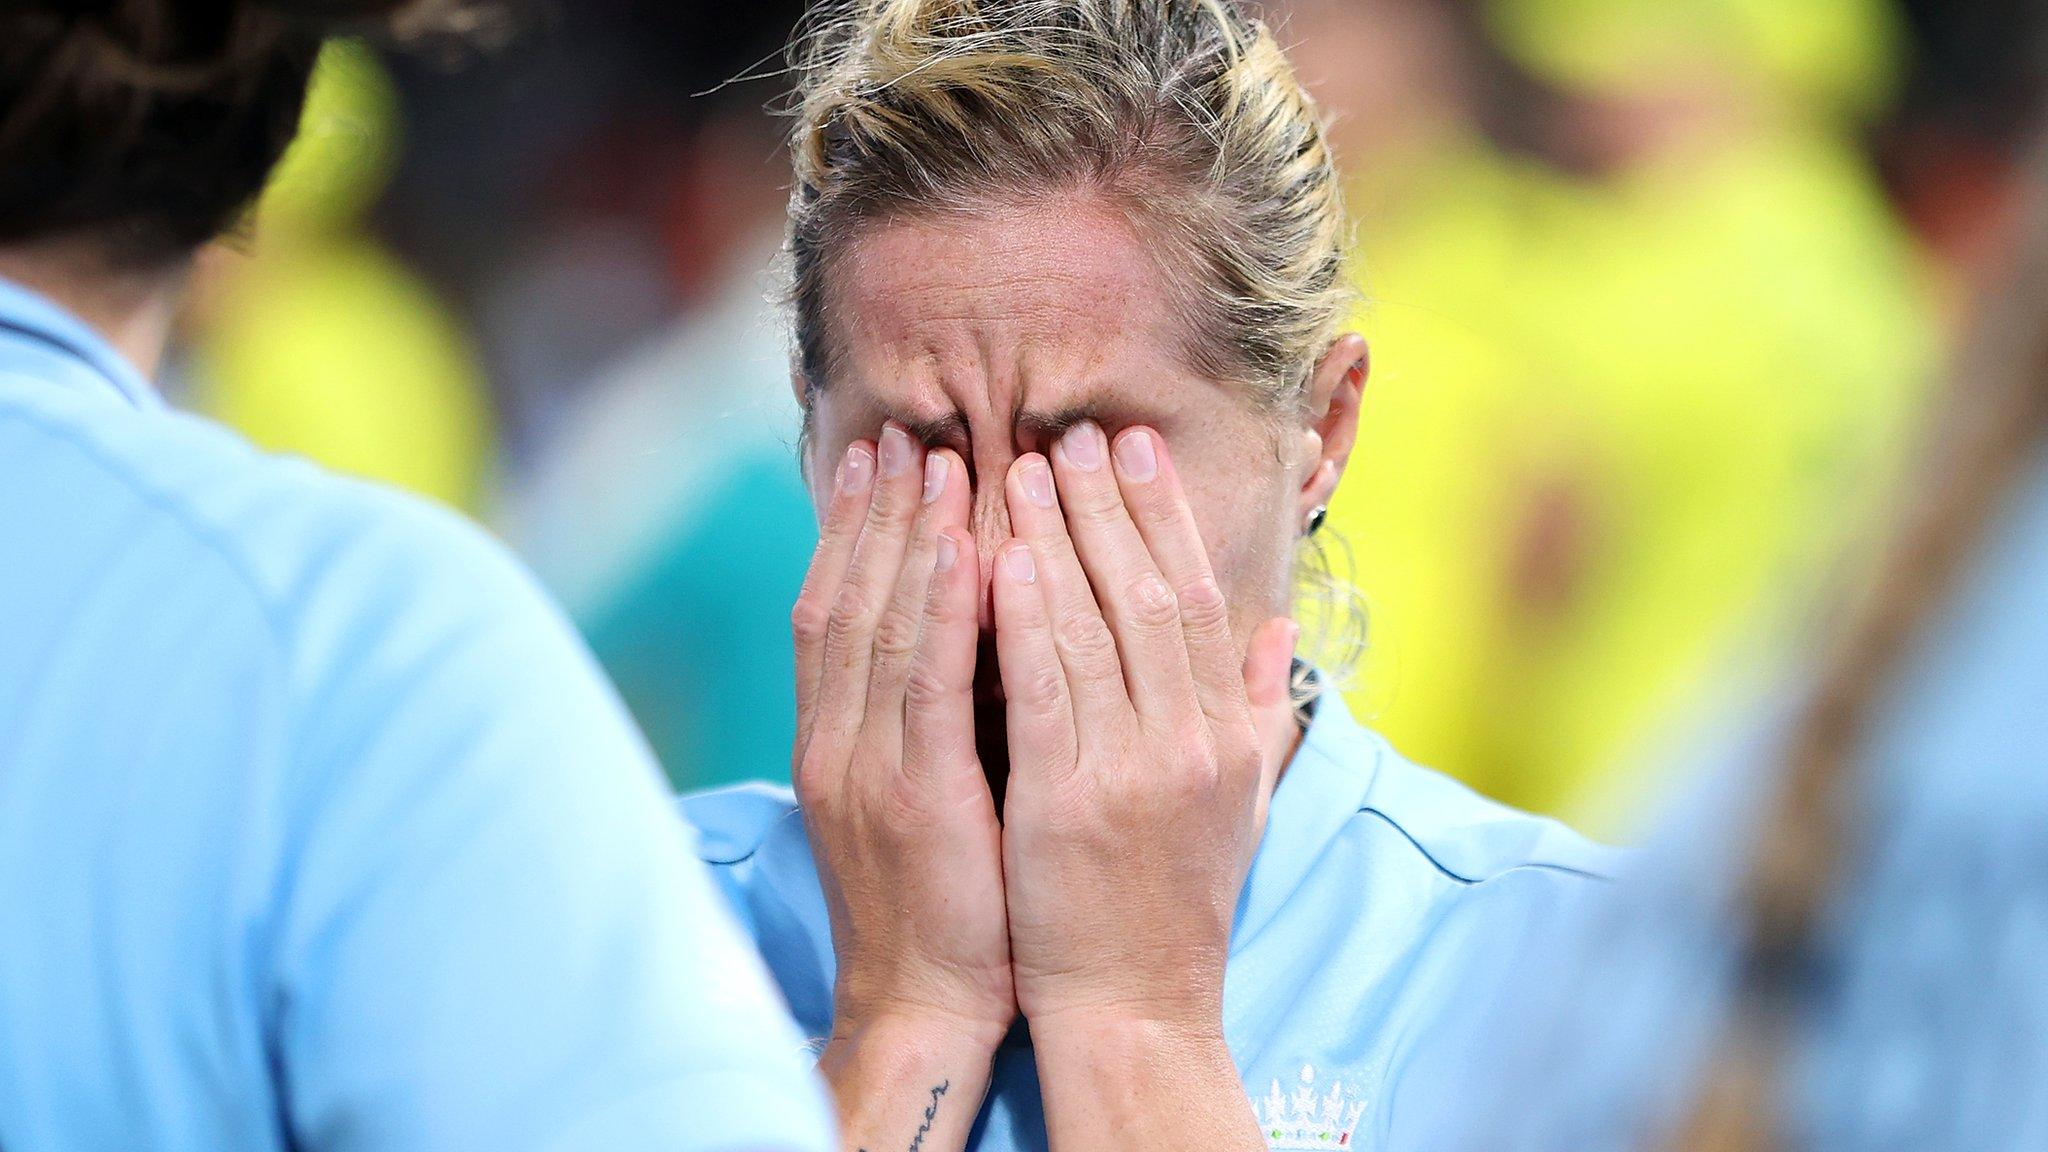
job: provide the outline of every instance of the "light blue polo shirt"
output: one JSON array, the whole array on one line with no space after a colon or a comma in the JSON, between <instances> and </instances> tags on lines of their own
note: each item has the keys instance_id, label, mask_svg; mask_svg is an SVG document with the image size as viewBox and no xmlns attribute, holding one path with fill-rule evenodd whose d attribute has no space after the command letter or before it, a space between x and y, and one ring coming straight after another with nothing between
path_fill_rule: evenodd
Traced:
<instances>
[{"instance_id":1,"label":"light blue polo shirt","mask_svg":"<svg viewBox=\"0 0 2048 1152\"><path fill-rule=\"evenodd\" d=\"M1402 758L1383 740L1356 723L1337 694L1326 694L1275 793L1266 833L1239 904L1225 984L1224 1033L1271 1146L1276 1149L1379 1148L1389 1121L1382 1091L1424 1028L1460 992L1448 976L1468 955L1500 946L1505 934L1577 904L1605 884L1617 857L1554 822L1507 809ZM755 937L802 1026L811 1037L829 1036L834 963L826 911L800 816L788 791L756 785L687 797L685 811L703 830L699 848ZM1047 1140L1029 1031L1019 1027L997 1053L992 1084L968 1147L975 1152L1043 1152Z\"/></svg>"},{"instance_id":2,"label":"light blue polo shirt","mask_svg":"<svg viewBox=\"0 0 2048 1152\"><path fill-rule=\"evenodd\" d=\"M254 450L221 429L172 413L94 332L43 298L0 281L0 1147L12 1152L124 1149L827 1149L828 1110L770 983L696 861L650 757L570 630L500 549L450 514Z\"/></svg>"},{"instance_id":3,"label":"light blue polo shirt","mask_svg":"<svg viewBox=\"0 0 2048 1152\"><path fill-rule=\"evenodd\" d=\"M1786 1045L1777 1098L1786 1148L1936 1151L2048 1148L2048 453L2042 453L2003 509L1949 600L1937 609L1872 721L1845 798L1851 849L1812 942L1814 954L1789 977ZM1752 660L1725 679L1742 689L1672 753L1693 777L1623 884L1472 967L1463 1009L1438 1029L1399 1092L1403 1146L1442 1152L1617 1152L1672 1144L1668 1134L1691 1115L1703 1069L1728 1023L1743 973L1735 915L1754 834L1785 760L1786 728L1807 694L1797 660Z\"/></svg>"}]
</instances>

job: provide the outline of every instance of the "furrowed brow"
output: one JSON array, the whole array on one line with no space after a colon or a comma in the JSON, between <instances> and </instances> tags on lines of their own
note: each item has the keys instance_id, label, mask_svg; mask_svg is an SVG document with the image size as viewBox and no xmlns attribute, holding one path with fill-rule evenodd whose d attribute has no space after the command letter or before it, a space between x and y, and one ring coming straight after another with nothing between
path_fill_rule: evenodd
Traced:
<instances>
[{"instance_id":1,"label":"furrowed brow","mask_svg":"<svg viewBox=\"0 0 2048 1152\"><path fill-rule=\"evenodd\" d=\"M1092 420L1106 426L1115 422L1108 405L1098 400L1091 400L1048 412L1024 412L1017 415L1015 425L1021 440L1047 444L1057 439L1075 425L1085 420Z\"/></svg>"},{"instance_id":2,"label":"furrowed brow","mask_svg":"<svg viewBox=\"0 0 2048 1152\"><path fill-rule=\"evenodd\" d=\"M1110 396L1085 400L1050 412L1020 412L1013 419L1014 430L1022 441L1049 444L1075 425L1085 420L1092 420L1106 427L1124 422L1125 413ZM911 435L928 448L946 446L959 448L967 444L971 437L970 422L965 415L956 412L939 417L920 419L904 414L892 415Z\"/></svg>"},{"instance_id":3,"label":"furrowed brow","mask_svg":"<svg viewBox=\"0 0 2048 1152\"><path fill-rule=\"evenodd\" d=\"M909 433L926 447L957 446L965 444L968 440L969 426L966 416L956 412L943 417L927 420L899 419Z\"/></svg>"}]
</instances>

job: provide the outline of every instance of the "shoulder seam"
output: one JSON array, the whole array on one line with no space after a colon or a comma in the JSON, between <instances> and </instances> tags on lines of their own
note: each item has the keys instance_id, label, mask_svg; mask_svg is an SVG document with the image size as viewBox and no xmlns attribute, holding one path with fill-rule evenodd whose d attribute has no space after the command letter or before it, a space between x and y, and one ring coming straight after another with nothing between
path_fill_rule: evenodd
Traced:
<instances>
[{"instance_id":1,"label":"shoulder seam","mask_svg":"<svg viewBox=\"0 0 2048 1152\"><path fill-rule=\"evenodd\" d=\"M1359 814L1374 817L1384 822L1410 843L1420 855L1444 876L1462 885L1477 886L1515 872L1533 870L1556 872L1602 883L1611 882L1611 877L1601 873L1564 864L1547 861L1524 861L1485 875L1469 876L1451 868L1443 862L1397 820L1386 812L1367 804L1359 809Z\"/></svg>"}]
</instances>

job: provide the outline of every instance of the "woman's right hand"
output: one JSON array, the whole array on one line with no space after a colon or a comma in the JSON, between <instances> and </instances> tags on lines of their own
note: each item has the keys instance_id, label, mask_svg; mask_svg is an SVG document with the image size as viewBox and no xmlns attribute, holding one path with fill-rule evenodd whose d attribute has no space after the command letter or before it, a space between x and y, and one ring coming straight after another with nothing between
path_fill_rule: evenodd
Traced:
<instances>
[{"instance_id":1,"label":"woman's right hand","mask_svg":"<svg viewBox=\"0 0 2048 1152\"><path fill-rule=\"evenodd\" d=\"M820 1066L837 1088L850 1147L909 1143L909 1133L925 1124L927 1150L955 1145L939 1137L958 1123L961 1141L978 1105L993 1051L1015 1016L997 815L975 747L972 691L978 627L979 568L968 520L971 487L961 457L943 448L927 454L904 429L891 422L876 444L856 441L842 458L813 564L792 615L798 670L798 729L792 775L828 906L837 964L834 1031Z\"/></svg>"}]
</instances>

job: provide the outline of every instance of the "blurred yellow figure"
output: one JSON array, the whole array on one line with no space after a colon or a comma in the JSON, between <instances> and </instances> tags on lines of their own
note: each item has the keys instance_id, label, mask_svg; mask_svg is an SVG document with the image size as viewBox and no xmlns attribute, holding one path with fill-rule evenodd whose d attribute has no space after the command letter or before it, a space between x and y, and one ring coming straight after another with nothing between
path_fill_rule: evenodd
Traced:
<instances>
[{"instance_id":1,"label":"blurred yellow figure","mask_svg":"<svg viewBox=\"0 0 2048 1152\"><path fill-rule=\"evenodd\" d=\"M336 470L387 481L473 512L478 506L494 437L479 371L458 330L427 289L358 226L361 217L384 187L395 158L399 124L394 95L372 55L358 46L337 42L323 54L303 117L301 133L253 214L253 240L244 252L210 252L199 305L191 319L191 402L269 449L301 454Z\"/></svg>"},{"instance_id":2,"label":"blurred yellow figure","mask_svg":"<svg viewBox=\"0 0 2048 1152\"><path fill-rule=\"evenodd\" d=\"M1655 106L1597 125L1596 146L1622 158L1590 177L1500 152L1471 130L1451 128L1378 168L1369 156L1358 170L1367 331L1375 358L1357 457L1330 515L1355 552L1355 578L1372 607L1372 644L1352 699L1404 752L1458 774L1490 794L1614 836L1643 782L1620 767L1704 686L1731 647L1784 622L1802 592L1841 553L1895 460L1938 341L1916 259L1849 143L1768 99L1739 105L1718 92L1707 104ZM1711 58L1695 39L1700 67L1678 83L1709 83ZM1846 79L1822 78L1842 100L1863 99ZM1645 6L1613 0L1622 15L1645 14ZM1800 74L1780 59L1772 75Z\"/></svg>"}]
</instances>

